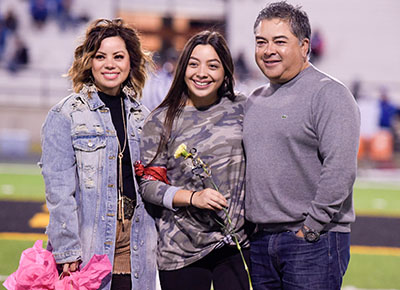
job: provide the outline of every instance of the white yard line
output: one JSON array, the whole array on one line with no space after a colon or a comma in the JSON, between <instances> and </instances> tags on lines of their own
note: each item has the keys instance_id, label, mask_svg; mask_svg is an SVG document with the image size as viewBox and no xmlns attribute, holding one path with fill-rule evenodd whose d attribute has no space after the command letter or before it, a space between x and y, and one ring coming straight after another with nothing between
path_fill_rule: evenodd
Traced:
<instances>
[{"instance_id":1,"label":"white yard line","mask_svg":"<svg viewBox=\"0 0 400 290\"><path fill-rule=\"evenodd\" d=\"M0 163L0 174L18 174L29 175L27 174L33 175L37 175L41 173L39 166L35 164L20 164L4 163Z\"/></svg>"},{"instance_id":2,"label":"white yard line","mask_svg":"<svg viewBox=\"0 0 400 290\"><path fill-rule=\"evenodd\" d=\"M373 182L391 184L395 185L400 187L400 169L359 169L356 181L367 182Z\"/></svg>"}]
</instances>

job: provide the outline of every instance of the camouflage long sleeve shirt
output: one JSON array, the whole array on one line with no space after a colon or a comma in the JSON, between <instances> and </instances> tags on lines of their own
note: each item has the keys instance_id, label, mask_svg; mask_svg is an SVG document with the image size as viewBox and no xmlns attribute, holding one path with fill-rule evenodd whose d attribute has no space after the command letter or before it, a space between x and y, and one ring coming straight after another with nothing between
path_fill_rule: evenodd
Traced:
<instances>
[{"instance_id":1,"label":"camouflage long sleeve shirt","mask_svg":"<svg viewBox=\"0 0 400 290\"><path fill-rule=\"evenodd\" d=\"M205 110L199 110L194 107L186 106L178 120L175 120L171 136L167 144L151 165L165 167L170 185L163 182L143 179L140 184L143 197L146 201L159 206L156 221L158 232L158 269L163 270L172 270L184 267L202 258L213 250L226 244L233 246L232 233L236 235L242 247L248 247L248 239L244 216L244 188L245 162L242 144L242 127L245 96L238 95L233 102L225 97L216 104ZM181 143L185 143L188 149L197 148L198 156L211 168L213 180L229 203L228 211L233 224L227 228L222 227L218 222L227 223L224 211L216 212L190 206L186 207L173 208L172 203L173 196L178 189L201 190L210 186L204 178L192 173L192 163L190 159L179 158L175 160L174 153ZM165 117L166 109L162 108L155 111L149 118L143 128L141 143L141 153L143 166L147 166L154 157L158 147Z\"/></svg>"}]
</instances>

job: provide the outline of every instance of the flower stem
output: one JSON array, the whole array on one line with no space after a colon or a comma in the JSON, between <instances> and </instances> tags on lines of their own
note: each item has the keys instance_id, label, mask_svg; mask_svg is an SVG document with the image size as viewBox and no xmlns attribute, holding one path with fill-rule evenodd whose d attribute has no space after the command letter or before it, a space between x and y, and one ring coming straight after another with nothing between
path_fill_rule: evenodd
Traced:
<instances>
[{"instance_id":1,"label":"flower stem","mask_svg":"<svg viewBox=\"0 0 400 290\"><path fill-rule=\"evenodd\" d=\"M198 157L195 160L195 156L187 151L186 145L183 142L176 151L174 155L175 159L176 159L182 156L186 159L189 158L192 160L193 168L202 168L204 172L208 177L211 183L215 190L219 192L218 186L215 183L212 177L211 171L205 163ZM249 286L250 290L253 290L251 279L248 266L246 262L238 240L235 233L233 231L232 235L235 242L236 246L240 253L244 266L246 272L248 277ZM226 208L223 208L225 214L227 218L228 224L228 234L232 226L232 221L230 217ZM223 228L225 226L220 223Z\"/></svg>"},{"instance_id":2,"label":"flower stem","mask_svg":"<svg viewBox=\"0 0 400 290\"><path fill-rule=\"evenodd\" d=\"M236 236L236 234L231 235L233 236L236 246L240 253L244 266L246 272L248 277L249 284L250 290L254 289L253 288L252 286L251 277L249 271L249 269L244 257L243 253L241 249L241 247ZM230 217L226 208L224 208L224 211L228 221L230 227L231 225L232 227L232 222Z\"/></svg>"},{"instance_id":3,"label":"flower stem","mask_svg":"<svg viewBox=\"0 0 400 290\"><path fill-rule=\"evenodd\" d=\"M236 236L236 234L232 234L233 237L237 248L239 250L242 261L243 261L244 267L248 277L249 285L250 290L253 290L250 273L249 274L249 269L244 257L241 247ZM227 209L225 208L223 208L225 214L227 218L228 223L230 229L232 226L232 221L229 214ZM220 191L219 190L213 179L211 175L208 175L211 182L211 183L216 191ZM208 172L203 168L206 173Z\"/></svg>"}]
</instances>

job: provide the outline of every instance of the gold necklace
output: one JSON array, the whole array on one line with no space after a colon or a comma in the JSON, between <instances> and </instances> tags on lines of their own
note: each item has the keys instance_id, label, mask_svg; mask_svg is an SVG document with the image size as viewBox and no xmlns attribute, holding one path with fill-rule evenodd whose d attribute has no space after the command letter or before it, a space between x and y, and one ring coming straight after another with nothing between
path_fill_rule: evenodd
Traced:
<instances>
[{"instance_id":1,"label":"gold necklace","mask_svg":"<svg viewBox=\"0 0 400 290\"><path fill-rule=\"evenodd\" d=\"M118 193L118 214L117 216L119 220L122 220L122 229L124 230L123 226L124 222L124 210L123 189L123 183L122 164L123 154L126 148L127 142L127 130L126 125L124 108L123 101L123 97L121 97L121 107L123 124L124 132L124 142L122 150L119 139L117 135L118 147L118 152L119 150L118 157L119 174Z\"/></svg>"}]
</instances>

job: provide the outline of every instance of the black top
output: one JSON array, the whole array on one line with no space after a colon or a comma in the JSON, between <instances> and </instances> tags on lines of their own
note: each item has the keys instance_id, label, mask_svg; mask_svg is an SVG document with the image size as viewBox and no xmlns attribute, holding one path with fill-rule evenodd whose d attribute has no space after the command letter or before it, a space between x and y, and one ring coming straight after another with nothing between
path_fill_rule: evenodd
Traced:
<instances>
[{"instance_id":1,"label":"black top","mask_svg":"<svg viewBox=\"0 0 400 290\"><path fill-rule=\"evenodd\" d=\"M112 121L116 131L120 145L122 151L122 149L124 144L125 136L124 126L122 116L121 98L125 97L123 93L119 94L121 95L113 96L109 95L102 92L98 92L99 97L110 110ZM128 140L127 139L127 144L125 149L123 153L122 164L123 188L123 194L131 199L136 200L135 191L134 177L133 173ZM124 106L125 122L126 127L127 125L127 118L125 112L125 108ZM117 180L119 183L119 166L117 166L118 173L117 176Z\"/></svg>"}]
</instances>

